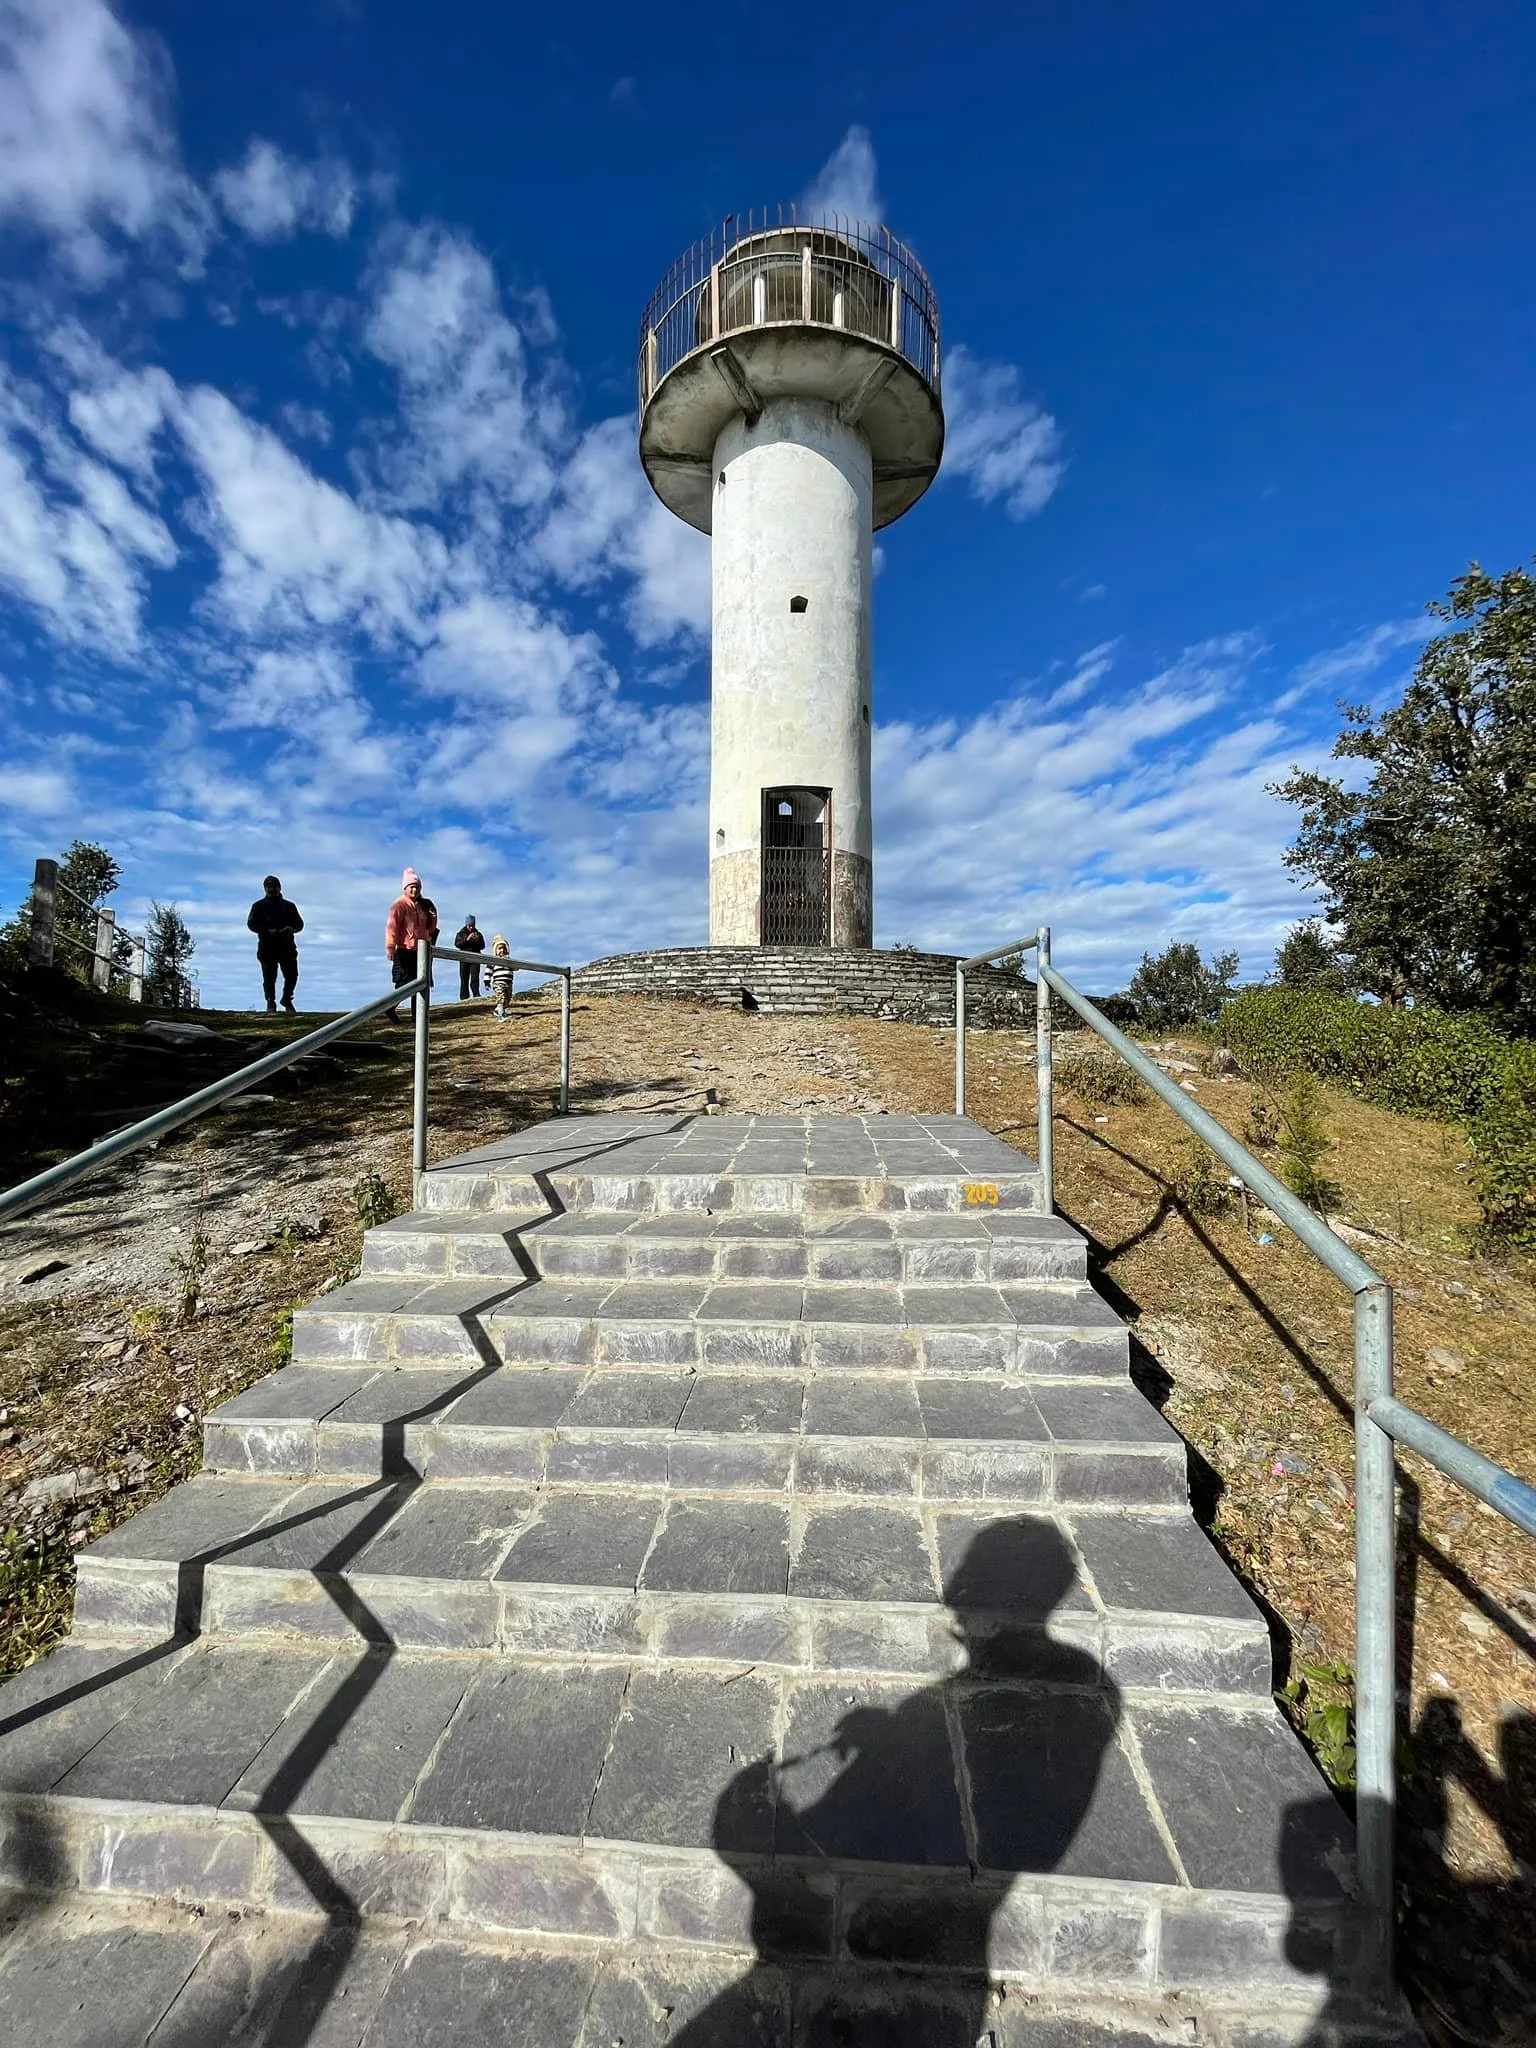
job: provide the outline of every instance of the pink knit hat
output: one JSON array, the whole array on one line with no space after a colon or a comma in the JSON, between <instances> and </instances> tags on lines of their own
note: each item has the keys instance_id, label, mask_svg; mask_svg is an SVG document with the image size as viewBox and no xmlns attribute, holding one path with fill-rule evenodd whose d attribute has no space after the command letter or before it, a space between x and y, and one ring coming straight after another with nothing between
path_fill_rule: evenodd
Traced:
<instances>
[{"instance_id":1,"label":"pink knit hat","mask_svg":"<svg viewBox=\"0 0 1536 2048\"><path fill-rule=\"evenodd\" d=\"M403 874L401 887L402 893L412 884L421 885L421 878L412 867L407 866Z\"/></svg>"}]
</instances>

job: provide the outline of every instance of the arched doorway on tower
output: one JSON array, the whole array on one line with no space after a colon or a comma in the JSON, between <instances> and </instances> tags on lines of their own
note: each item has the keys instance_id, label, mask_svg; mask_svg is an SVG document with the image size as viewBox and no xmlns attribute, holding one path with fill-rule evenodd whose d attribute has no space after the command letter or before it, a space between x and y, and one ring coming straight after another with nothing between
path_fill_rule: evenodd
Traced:
<instances>
[{"instance_id":1,"label":"arched doorway on tower","mask_svg":"<svg viewBox=\"0 0 1536 2048\"><path fill-rule=\"evenodd\" d=\"M762 833L761 943L767 945L829 945L831 941L831 790L800 787L764 789Z\"/></svg>"}]
</instances>

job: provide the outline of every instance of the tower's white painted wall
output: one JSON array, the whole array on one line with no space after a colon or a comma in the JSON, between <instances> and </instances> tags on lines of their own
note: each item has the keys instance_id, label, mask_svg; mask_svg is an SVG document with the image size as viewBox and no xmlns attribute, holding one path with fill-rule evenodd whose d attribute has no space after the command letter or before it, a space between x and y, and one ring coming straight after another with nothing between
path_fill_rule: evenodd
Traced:
<instances>
[{"instance_id":1,"label":"tower's white painted wall","mask_svg":"<svg viewBox=\"0 0 1536 2048\"><path fill-rule=\"evenodd\" d=\"M752 427L739 415L724 426L715 445L712 514L712 763L710 808L711 944L758 943L762 791L779 785L832 789L834 944L866 947L872 943L870 793L872 468L870 447L860 429L843 424L830 403L804 398L772 398ZM803 613L790 610L794 597L807 599Z\"/></svg>"}]
</instances>

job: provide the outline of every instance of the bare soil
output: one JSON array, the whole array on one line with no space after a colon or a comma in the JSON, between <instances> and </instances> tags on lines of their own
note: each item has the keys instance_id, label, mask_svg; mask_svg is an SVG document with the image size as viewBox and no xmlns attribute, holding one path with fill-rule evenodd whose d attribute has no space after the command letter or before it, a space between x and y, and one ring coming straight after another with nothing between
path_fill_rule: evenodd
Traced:
<instances>
[{"instance_id":1,"label":"bare soil","mask_svg":"<svg viewBox=\"0 0 1536 2048\"><path fill-rule=\"evenodd\" d=\"M195 1469L205 1410L286 1359L290 1307L354 1271L369 1202L408 1201L408 1032L384 1025L372 1035L385 1052L298 1096L232 1107L79 1192L77 1199L0 1231L0 1671L26 1664L68 1627L72 1551ZM1309 1667L1343 1667L1287 1706L1335 1775L1348 1775L1315 1709L1349 1697L1353 1647L1351 1329L1348 1297L1274 1220L1232 1195L1216 1214L1200 1214L1190 1137L1162 1104L1093 1103L1058 1083L1058 1206L1089 1236L1096 1282L1131 1322L1136 1378L1188 1440L1197 1512L1272 1618L1279 1686ZM1401 1460L1402 1964L1427 2029L1440 2040L1516 2047L1536 2036L1536 1550L1511 1527L1406 1453ZM1524 1476L1536 1474L1536 1289L1531 1268L1473 1257L1465 1143L1454 1128L1402 1117L1328 1093L1339 1224L1396 1289L1398 1382L1403 1397ZM727 1110L942 1110L953 1105L951 1034L855 1018L784 1018L682 1004L593 999L575 1005L573 1110L699 1109L711 1088ZM430 1155L439 1159L553 1112L557 1021L552 997L530 995L503 1026L481 1004L435 1010ZM968 1056L970 1113L1026 1153L1034 1149L1033 1035L973 1034ZM1165 1046L1204 1105L1242 1136L1258 1091L1208 1074L1205 1047ZM253 1021L202 1013L201 1022L250 1030Z\"/></svg>"}]
</instances>

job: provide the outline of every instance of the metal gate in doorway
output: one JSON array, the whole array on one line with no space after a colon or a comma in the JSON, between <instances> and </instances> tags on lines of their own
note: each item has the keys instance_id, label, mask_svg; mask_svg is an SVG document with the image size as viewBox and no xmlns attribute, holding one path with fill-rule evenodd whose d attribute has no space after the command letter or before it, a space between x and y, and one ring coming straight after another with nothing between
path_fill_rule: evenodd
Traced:
<instances>
[{"instance_id":1,"label":"metal gate in doorway","mask_svg":"<svg viewBox=\"0 0 1536 2048\"><path fill-rule=\"evenodd\" d=\"M799 787L764 790L763 795L760 942L766 945L830 945L831 941L831 843L830 790Z\"/></svg>"}]
</instances>

